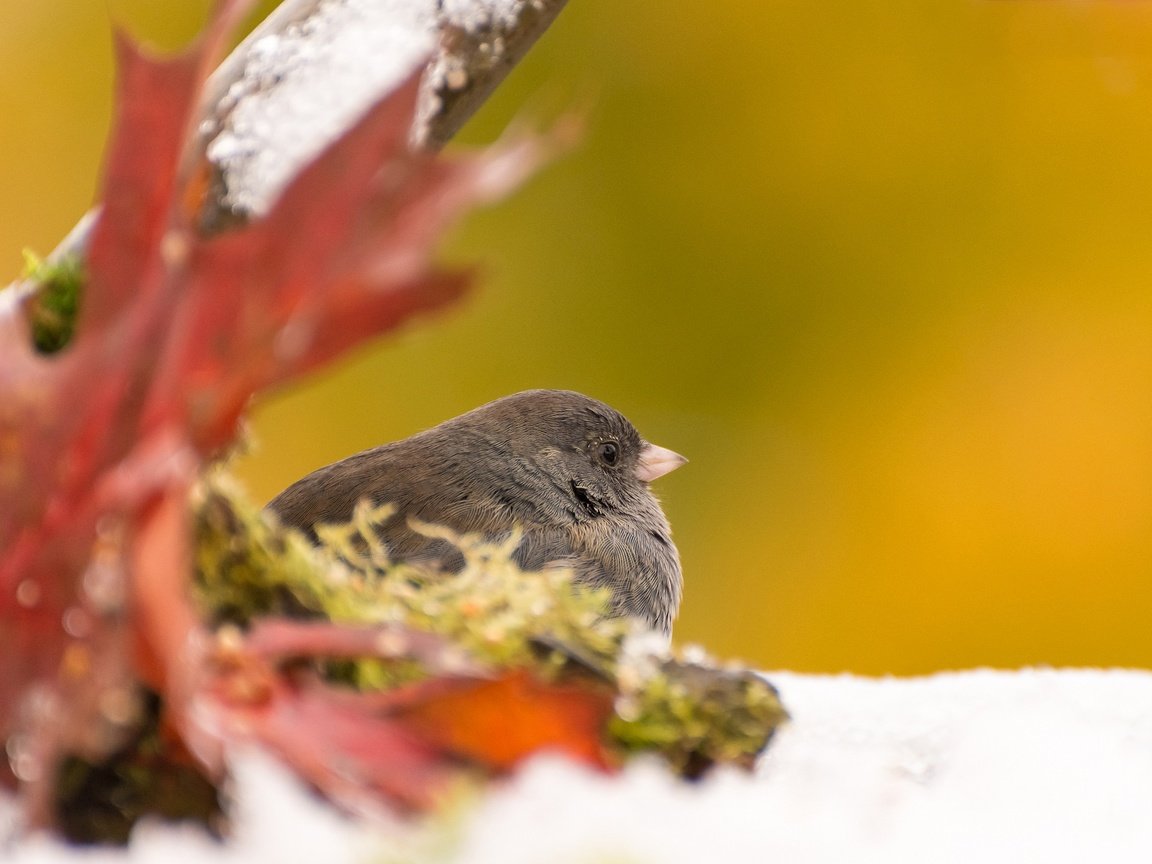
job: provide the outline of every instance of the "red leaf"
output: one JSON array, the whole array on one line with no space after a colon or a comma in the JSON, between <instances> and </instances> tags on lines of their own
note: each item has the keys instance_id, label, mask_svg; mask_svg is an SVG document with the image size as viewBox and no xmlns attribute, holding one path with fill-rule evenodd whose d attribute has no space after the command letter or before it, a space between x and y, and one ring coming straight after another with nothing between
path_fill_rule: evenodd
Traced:
<instances>
[{"instance_id":1,"label":"red leaf","mask_svg":"<svg viewBox=\"0 0 1152 864\"><path fill-rule=\"evenodd\" d=\"M463 763L500 773L539 751L559 752L599 768L610 767L602 741L606 722L613 708L611 691L599 683L547 684L520 670L498 679L437 678L381 694L359 694L324 685L307 676L296 679L276 672L259 660L245 644L225 662L209 691L220 722L228 728L230 740L254 739L278 752L299 774L334 799L352 807L364 803L369 791L403 807L422 809L437 803Z\"/></svg>"},{"instance_id":2,"label":"red leaf","mask_svg":"<svg viewBox=\"0 0 1152 864\"><path fill-rule=\"evenodd\" d=\"M163 61L147 60L124 34L117 34L116 51L118 74L115 118L103 183L105 192L102 212L96 226L88 254L89 280L82 312L81 338L101 338L104 328L132 303L139 307L164 286L163 262L159 257L163 236L170 226L177 181L177 168L187 137L187 123L199 92L201 56L198 51Z\"/></svg>"},{"instance_id":3,"label":"red leaf","mask_svg":"<svg viewBox=\"0 0 1152 864\"><path fill-rule=\"evenodd\" d=\"M311 681L296 683L280 675L270 675L260 698L240 701L225 693L215 705L227 737L236 743L250 738L278 753L297 773L333 799L354 808L382 798L405 807L423 809L436 803L455 775L455 767L444 759L439 751L411 731L372 710L371 704L362 697Z\"/></svg>"},{"instance_id":4,"label":"red leaf","mask_svg":"<svg viewBox=\"0 0 1152 864\"><path fill-rule=\"evenodd\" d=\"M100 214L88 250L88 275L74 343L57 357L35 356L15 308L0 308L0 639L7 655L0 667L0 734L9 734L32 686L53 687L58 697L78 694L66 721L43 732L41 754L74 745L97 718L100 687L117 685L132 671L161 689L188 744L209 766L243 715L271 742L300 763L324 759L309 753L304 732L327 728L330 754L345 754L372 783L405 800L419 800L443 766L429 764L409 731L357 713L327 688L301 689L254 653L244 662L267 671L270 700L257 712L252 704L218 699L211 723L192 707L223 680L208 651L211 640L188 600L187 490L200 467L229 441L252 394L307 371L362 341L460 296L465 277L435 270L431 251L447 224L474 203L507 189L539 160L539 148L520 142L478 157L451 160L407 151L418 84L415 78L371 108L357 124L300 173L267 215L230 234L204 239L194 231L184 205L194 179L183 152L204 79L229 24L248 4L223 0L204 40L184 55L164 62L145 57L125 38L118 39L119 85ZM100 673L82 687L65 657L86 656ZM126 645L136 645L137 668L131 670ZM399 779L385 779L387 765L397 767Z\"/></svg>"},{"instance_id":5,"label":"red leaf","mask_svg":"<svg viewBox=\"0 0 1152 864\"><path fill-rule=\"evenodd\" d=\"M254 623L245 638L246 650L254 656L269 660L288 659L295 657L323 657L331 659L352 659L368 657L387 659L409 659L418 661L421 669L430 674L484 676L487 670L466 656L458 647L433 634L393 624L362 626L339 624L323 621L306 622L277 619L263 619Z\"/></svg>"}]
</instances>

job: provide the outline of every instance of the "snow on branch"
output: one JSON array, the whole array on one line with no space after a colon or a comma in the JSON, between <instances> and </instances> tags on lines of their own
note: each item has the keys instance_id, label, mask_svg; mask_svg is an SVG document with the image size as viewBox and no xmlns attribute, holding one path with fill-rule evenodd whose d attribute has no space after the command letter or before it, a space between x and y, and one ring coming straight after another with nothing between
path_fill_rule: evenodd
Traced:
<instances>
[{"instance_id":1,"label":"snow on branch","mask_svg":"<svg viewBox=\"0 0 1152 864\"><path fill-rule=\"evenodd\" d=\"M209 89L201 144L217 173L216 198L206 219L213 226L229 214L261 213L300 167L382 95L394 89L422 65L428 64L412 140L418 145L437 149L453 136L557 16L567 0L288 0L246 39L216 73Z\"/></svg>"}]
</instances>

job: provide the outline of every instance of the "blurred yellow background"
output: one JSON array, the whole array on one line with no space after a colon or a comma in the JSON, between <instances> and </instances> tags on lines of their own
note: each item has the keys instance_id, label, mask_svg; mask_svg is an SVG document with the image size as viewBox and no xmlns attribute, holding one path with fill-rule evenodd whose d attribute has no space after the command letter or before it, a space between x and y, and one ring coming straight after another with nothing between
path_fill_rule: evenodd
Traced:
<instances>
[{"instance_id":1,"label":"blurred yellow background","mask_svg":"<svg viewBox=\"0 0 1152 864\"><path fill-rule=\"evenodd\" d=\"M575 0L463 138L488 141L512 118L595 98L586 142L507 203L470 219L445 246L446 261L483 264L483 280L467 303L359 353L301 387L268 400L253 415L258 448L240 469L261 502L311 468L368 446L405 436L503 394L537 386L577 388L621 408L649 439L687 454L692 463L658 483L683 556L688 589L675 638L776 669L908 674L976 665L1152 665L1152 90L1152 5L941 1L890 4ZM168 46L192 33L206 3L40 1L8 4L0 34L0 190L0 249L14 278L23 246L49 251L91 202L110 106L109 11Z\"/></svg>"}]
</instances>

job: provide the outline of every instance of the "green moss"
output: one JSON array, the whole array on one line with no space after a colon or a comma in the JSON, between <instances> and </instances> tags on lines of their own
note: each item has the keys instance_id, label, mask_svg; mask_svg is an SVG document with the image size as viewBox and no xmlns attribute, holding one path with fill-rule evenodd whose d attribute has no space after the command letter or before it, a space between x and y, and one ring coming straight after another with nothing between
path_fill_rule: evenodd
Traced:
<instances>
[{"instance_id":1,"label":"green moss","mask_svg":"<svg viewBox=\"0 0 1152 864\"><path fill-rule=\"evenodd\" d=\"M79 256L69 255L54 261L42 260L26 249L24 277L36 283L35 291L28 299L26 308L34 344L41 353L54 353L68 345L73 335L85 278L83 265Z\"/></svg>"},{"instance_id":2,"label":"green moss","mask_svg":"<svg viewBox=\"0 0 1152 864\"><path fill-rule=\"evenodd\" d=\"M618 680L620 693L609 731L612 738L626 753L653 752L663 757L674 769L688 777L697 777L714 764L733 764L750 769L777 729L788 717L773 686L754 671L737 668L722 668L705 661L647 656L621 662Z\"/></svg>"},{"instance_id":3,"label":"green moss","mask_svg":"<svg viewBox=\"0 0 1152 864\"><path fill-rule=\"evenodd\" d=\"M573 587L570 572L560 570L526 574L511 561L516 539L497 545L469 537L452 537L464 556L466 566L457 574L438 574L390 561L372 526L390 513L386 508L359 507L349 525L323 527L318 531L324 544L316 549L298 532L281 529L272 519L246 503L229 478L218 472L205 482L197 497L197 585L199 597L211 620L243 625L258 615L277 614L318 617L346 624L395 624L441 636L459 646L470 659L496 667L531 666L547 678L574 661L608 675L629 626L624 621L604 617L609 597L606 591L588 591ZM393 684L396 677L385 674L374 660L343 671L339 677L366 686ZM410 681L413 669L400 675Z\"/></svg>"}]
</instances>

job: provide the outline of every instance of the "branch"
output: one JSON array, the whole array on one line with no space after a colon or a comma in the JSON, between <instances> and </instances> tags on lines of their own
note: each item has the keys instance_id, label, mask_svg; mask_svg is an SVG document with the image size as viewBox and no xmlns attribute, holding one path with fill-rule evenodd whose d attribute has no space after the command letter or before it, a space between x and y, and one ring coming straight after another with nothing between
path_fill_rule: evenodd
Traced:
<instances>
[{"instance_id":1,"label":"branch","mask_svg":"<svg viewBox=\"0 0 1152 864\"><path fill-rule=\"evenodd\" d=\"M413 141L415 145L437 150L459 130L559 14L566 0L286 0L222 62L206 88L197 140L190 146L190 158L207 157L212 181L200 223L204 231L222 231L263 211L301 168L370 106L407 79L423 65L427 66ZM93 219L89 212L47 258L51 261L85 252ZM0 303L0 317L17 313L36 284L26 279Z\"/></svg>"}]
</instances>

